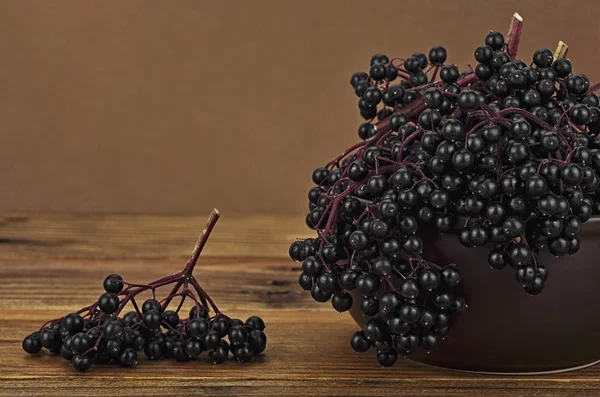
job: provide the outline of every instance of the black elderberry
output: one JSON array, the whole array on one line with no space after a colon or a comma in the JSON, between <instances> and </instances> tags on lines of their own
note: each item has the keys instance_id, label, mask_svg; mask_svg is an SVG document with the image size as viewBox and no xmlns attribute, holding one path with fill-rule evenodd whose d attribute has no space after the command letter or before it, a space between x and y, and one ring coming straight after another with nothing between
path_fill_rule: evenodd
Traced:
<instances>
[{"instance_id":1,"label":"black elderberry","mask_svg":"<svg viewBox=\"0 0 600 397\"><path fill-rule=\"evenodd\" d=\"M464 127L460 121L456 120L447 120L442 127L442 133L445 138L451 141L455 141L464 138Z\"/></svg>"},{"instance_id":2,"label":"black elderberry","mask_svg":"<svg viewBox=\"0 0 600 397\"><path fill-rule=\"evenodd\" d=\"M578 165L574 164L568 164L562 168L561 173L561 178L564 183L568 186L575 186L580 184L583 180L583 173Z\"/></svg>"},{"instance_id":3,"label":"black elderberry","mask_svg":"<svg viewBox=\"0 0 600 397\"><path fill-rule=\"evenodd\" d=\"M39 335L37 334L32 334L23 339L22 346L22 347L24 351L30 354L36 354L40 352L42 348L42 344L40 342Z\"/></svg>"},{"instance_id":4,"label":"black elderberry","mask_svg":"<svg viewBox=\"0 0 600 397\"><path fill-rule=\"evenodd\" d=\"M374 125L370 123L363 123L359 126L358 133L359 137L364 140L373 137L376 133L376 129ZM324 175L322 181L326 180L327 176L329 173L328 171L327 175Z\"/></svg>"},{"instance_id":5,"label":"black elderberry","mask_svg":"<svg viewBox=\"0 0 600 397\"><path fill-rule=\"evenodd\" d=\"M350 81L351 86L355 88L356 88L357 84L368 79L368 74L364 72L356 72L352 74Z\"/></svg>"},{"instance_id":6,"label":"black elderberry","mask_svg":"<svg viewBox=\"0 0 600 397\"><path fill-rule=\"evenodd\" d=\"M117 294L118 293L122 291L123 287L122 278L120 275L116 274L109 274L105 279L103 285L106 292L113 293Z\"/></svg>"},{"instance_id":7,"label":"black elderberry","mask_svg":"<svg viewBox=\"0 0 600 397\"><path fill-rule=\"evenodd\" d=\"M347 293L337 293L333 295L332 301L332 305L335 310L339 312L343 312L347 311L351 308L353 303L352 296Z\"/></svg>"},{"instance_id":8,"label":"black elderberry","mask_svg":"<svg viewBox=\"0 0 600 397\"><path fill-rule=\"evenodd\" d=\"M360 308L362 313L367 316L372 316L376 315L379 309L379 303L377 298L370 296L368 296L363 299L360 303Z\"/></svg>"},{"instance_id":9,"label":"black elderberry","mask_svg":"<svg viewBox=\"0 0 600 397\"><path fill-rule=\"evenodd\" d=\"M410 236L407 236L403 242L401 247L405 250L404 251L410 254L421 253L423 249L423 243L422 239L418 236L414 235Z\"/></svg>"},{"instance_id":10,"label":"black elderberry","mask_svg":"<svg viewBox=\"0 0 600 397\"><path fill-rule=\"evenodd\" d=\"M83 330L84 323L83 319L80 315L75 313L71 313L64 318L61 323L61 328L65 329L68 333L72 335Z\"/></svg>"},{"instance_id":11,"label":"black elderberry","mask_svg":"<svg viewBox=\"0 0 600 397\"><path fill-rule=\"evenodd\" d=\"M312 256L308 256L303 262L302 268L305 273L311 276L315 276L319 274L322 271L323 267L321 260L319 258Z\"/></svg>"},{"instance_id":12,"label":"black elderberry","mask_svg":"<svg viewBox=\"0 0 600 397\"><path fill-rule=\"evenodd\" d=\"M542 67L547 67L552 65L554 58L553 60L553 55L551 51L549 49L545 48L541 48L541 49L536 50L533 55L533 61L536 66L541 68Z\"/></svg>"},{"instance_id":13,"label":"black elderberry","mask_svg":"<svg viewBox=\"0 0 600 397\"><path fill-rule=\"evenodd\" d=\"M472 110L476 109L479 104L479 99L475 91L469 90L463 90L458 96L457 104L461 108L467 110Z\"/></svg>"},{"instance_id":14,"label":"black elderberry","mask_svg":"<svg viewBox=\"0 0 600 397\"><path fill-rule=\"evenodd\" d=\"M446 61L447 57L447 52L445 48L441 46L435 46L430 49L428 58L430 63L435 64L442 64Z\"/></svg>"},{"instance_id":15,"label":"black elderberry","mask_svg":"<svg viewBox=\"0 0 600 397\"><path fill-rule=\"evenodd\" d=\"M408 324L416 324L419 319L421 315L421 311L415 304L409 303L403 303L398 311L398 315L401 320L402 321Z\"/></svg>"},{"instance_id":16,"label":"black elderberry","mask_svg":"<svg viewBox=\"0 0 600 397\"><path fill-rule=\"evenodd\" d=\"M488 257L488 262L492 268L499 270L505 268L508 262L507 255L504 250L497 248L489 252Z\"/></svg>"},{"instance_id":17,"label":"black elderberry","mask_svg":"<svg viewBox=\"0 0 600 397\"><path fill-rule=\"evenodd\" d=\"M504 79L509 79L512 73L518 71L518 68L514 62L508 62L504 64L498 69L498 74ZM524 73L523 74L523 81L527 81L526 80Z\"/></svg>"},{"instance_id":18,"label":"black elderberry","mask_svg":"<svg viewBox=\"0 0 600 397\"><path fill-rule=\"evenodd\" d=\"M571 72L572 70L572 66L571 61L565 58L560 58L556 60L553 62L552 67L556 72L558 76L558 77L562 78L567 77Z\"/></svg>"},{"instance_id":19,"label":"black elderberry","mask_svg":"<svg viewBox=\"0 0 600 397\"><path fill-rule=\"evenodd\" d=\"M410 75L409 79L409 83L410 87L418 87L424 85L428 83L428 79L427 75L423 72L420 71L418 72Z\"/></svg>"},{"instance_id":20,"label":"black elderberry","mask_svg":"<svg viewBox=\"0 0 600 397\"><path fill-rule=\"evenodd\" d=\"M459 72L458 69L456 65L445 65L440 71L440 77L443 82L447 84L450 84L455 83L459 76Z\"/></svg>"},{"instance_id":21,"label":"black elderberry","mask_svg":"<svg viewBox=\"0 0 600 397\"><path fill-rule=\"evenodd\" d=\"M437 270L433 269L425 269L419 276L419 284L422 288L430 291L437 288L441 282L441 274Z\"/></svg>"},{"instance_id":22,"label":"black elderberry","mask_svg":"<svg viewBox=\"0 0 600 397\"><path fill-rule=\"evenodd\" d=\"M592 107L599 107L600 105L600 98L596 94L592 92L589 92L584 95L583 95L581 99L581 103L586 105L591 108Z\"/></svg>"},{"instance_id":23,"label":"black elderberry","mask_svg":"<svg viewBox=\"0 0 600 397\"><path fill-rule=\"evenodd\" d=\"M485 39L485 44L490 47L491 47L492 50L500 50L503 48L504 44L504 37L501 33L496 31L491 31L493 32L488 33Z\"/></svg>"},{"instance_id":24,"label":"black elderberry","mask_svg":"<svg viewBox=\"0 0 600 397\"><path fill-rule=\"evenodd\" d=\"M571 94L577 95L581 95L587 92L589 86L589 82L586 77L580 74L575 74L567 77L565 81L567 89Z\"/></svg>"},{"instance_id":25,"label":"black elderberry","mask_svg":"<svg viewBox=\"0 0 600 397\"><path fill-rule=\"evenodd\" d=\"M539 69L538 68L539 75L539 79L544 80L549 80L553 82L557 81L557 74L555 70L549 67L544 67Z\"/></svg>"},{"instance_id":26,"label":"black elderberry","mask_svg":"<svg viewBox=\"0 0 600 397\"><path fill-rule=\"evenodd\" d=\"M437 132L431 131L429 131L424 134L422 139L421 142L423 149L424 149L432 153L436 151L437 147L442 140L442 139L441 135Z\"/></svg>"},{"instance_id":27,"label":"black elderberry","mask_svg":"<svg viewBox=\"0 0 600 397\"><path fill-rule=\"evenodd\" d=\"M453 153L452 158L452 164L455 170L461 173L467 172L473 168L475 163L475 156L469 151L465 149L461 149Z\"/></svg>"},{"instance_id":28,"label":"black elderberry","mask_svg":"<svg viewBox=\"0 0 600 397\"><path fill-rule=\"evenodd\" d=\"M42 346L53 352L59 352L61 347L62 343L59 332L48 328L43 330L37 334L37 338Z\"/></svg>"},{"instance_id":29,"label":"black elderberry","mask_svg":"<svg viewBox=\"0 0 600 397\"><path fill-rule=\"evenodd\" d=\"M387 76L387 70L386 65L379 63L375 63L371 66L370 71L370 77L374 80L380 81L381 80L385 79Z\"/></svg>"},{"instance_id":30,"label":"black elderberry","mask_svg":"<svg viewBox=\"0 0 600 397\"><path fill-rule=\"evenodd\" d=\"M371 346L371 342L367 339L363 331L357 331L351 338L351 345L354 351L361 353L365 352L369 350Z\"/></svg>"},{"instance_id":31,"label":"black elderberry","mask_svg":"<svg viewBox=\"0 0 600 397\"><path fill-rule=\"evenodd\" d=\"M453 104L454 102L455 104L458 95L461 91L460 87L456 84L449 84L445 86L444 92L451 94L450 97L446 94L446 99L451 98Z\"/></svg>"},{"instance_id":32,"label":"black elderberry","mask_svg":"<svg viewBox=\"0 0 600 397\"><path fill-rule=\"evenodd\" d=\"M337 278L330 272L323 272L317 279L316 284L322 292L327 293L333 293L339 291L339 282Z\"/></svg>"},{"instance_id":33,"label":"black elderberry","mask_svg":"<svg viewBox=\"0 0 600 397\"><path fill-rule=\"evenodd\" d=\"M368 81L359 81L354 88L355 95L361 99L364 94L365 90L371 86Z\"/></svg>"},{"instance_id":34,"label":"black elderberry","mask_svg":"<svg viewBox=\"0 0 600 397\"><path fill-rule=\"evenodd\" d=\"M378 54L374 54L371 58L370 63L371 66L375 64L384 64L384 65L389 63L389 59L386 55L381 53L376 53Z\"/></svg>"},{"instance_id":35,"label":"black elderberry","mask_svg":"<svg viewBox=\"0 0 600 397\"><path fill-rule=\"evenodd\" d=\"M379 280L371 275L367 274L362 274L357 277L356 282L356 290L363 295L367 296L372 294L376 292L376 291L379 286Z\"/></svg>"},{"instance_id":36,"label":"black elderberry","mask_svg":"<svg viewBox=\"0 0 600 397\"><path fill-rule=\"evenodd\" d=\"M591 112L587 105L583 104L576 104L571 108L569 112L569 116L572 122L579 125L585 125L589 123L591 116Z\"/></svg>"},{"instance_id":37,"label":"black elderberry","mask_svg":"<svg viewBox=\"0 0 600 397\"><path fill-rule=\"evenodd\" d=\"M365 150L364 156L363 158L366 163L370 166L374 167L377 163L378 162L377 157L379 157L383 155L382 151L378 148L374 146L372 146Z\"/></svg>"},{"instance_id":38,"label":"black elderberry","mask_svg":"<svg viewBox=\"0 0 600 397\"><path fill-rule=\"evenodd\" d=\"M367 165L362 159L358 159L353 161L348 168L347 174L349 178L355 181L358 181L364 178L367 174L369 170Z\"/></svg>"},{"instance_id":39,"label":"black elderberry","mask_svg":"<svg viewBox=\"0 0 600 397\"><path fill-rule=\"evenodd\" d=\"M365 90L365 91L362 98L365 102L366 104L371 106L375 106L381 102L382 98L382 96L381 92L378 88L374 87L370 87Z\"/></svg>"},{"instance_id":40,"label":"black elderberry","mask_svg":"<svg viewBox=\"0 0 600 397\"><path fill-rule=\"evenodd\" d=\"M474 56L477 61L483 64L489 64L491 61L494 51L491 46L487 45L483 45L478 47L477 47L474 53Z\"/></svg>"},{"instance_id":41,"label":"black elderberry","mask_svg":"<svg viewBox=\"0 0 600 397\"><path fill-rule=\"evenodd\" d=\"M444 97L442 92L437 88L433 87L426 90L423 94L423 103L429 108L435 109L442 105Z\"/></svg>"},{"instance_id":42,"label":"black elderberry","mask_svg":"<svg viewBox=\"0 0 600 397\"><path fill-rule=\"evenodd\" d=\"M443 268L442 273L442 279L445 285L451 288L457 286L460 281L460 274L458 270L453 266L447 266Z\"/></svg>"},{"instance_id":43,"label":"black elderberry","mask_svg":"<svg viewBox=\"0 0 600 397\"><path fill-rule=\"evenodd\" d=\"M303 272L302 272L299 277L298 281L300 286L305 290L309 290L311 289L313 284L313 280L312 277Z\"/></svg>"},{"instance_id":44,"label":"black elderberry","mask_svg":"<svg viewBox=\"0 0 600 397\"><path fill-rule=\"evenodd\" d=\"M149 311L154 309L159 311L162 310L160 305L159 302L154 299L148 299L143 303L142 308L142 312L145 313Z\"/></svg>"},{"instance_id":45,"label":"black elderberry","mask_svg":"<svg viewBox=\"0 0 600 397\"><path fill-rule=\"evenodd\" d=\"M494 73L493 69L488 65L486 64L481 63L475 66L475 73L480 80L485 81L489 80L493 75Z\"/></svg>"},{"instance_id":46,"label":"black elderberry","mask_svg":"<svg viewBox=\"0 0 600 397\"><path fill-rule=\"evenodd\" d=\"M316 188L310 193L307 224L318 231L318 237L290 245L290 258L304 263L298 283L318 301L330 301L335 311L347 311L353 304L349 290L362 296L358 304L363 315L374 317L363 330L352 337L351 344L359 353L374 346L380 365L392 365L400 354L408 354L419 347L429 352L450 330L453 315L468 308L455 289L461 278L454 265L440 268L416 255L427 248L422 238L429 222L440 232L448 232L457 225L458 241L467 248L495 244L487 258L494 270L512 266L517 280L530 295L542 292L548 272L537 256L545 248L558 257L579 251L581 224L600 211L600 201L594 198L600 186L600 145L592 138L600 129L600 98L589 92L590 82L586 75L572 75L571 62L562 58L554 60L551 52L544 48L533 53L533 64L512 60L502 35L492 31L475 51L476 69L461 73L455 65L443 65L447 56L444 48L432 47L428 57L421 53L412 54L402 64L403 82L388 86L399 74L387 57L377 55L371 60L370 75L357 71L350 82L358 96L361 116L370 121L358 127L363 146L351 148L345 155L312 173ZM442 83L426 85L431 75L439 73ZM239 342L231 351L238 358Z\"/></svg>"},{"instance_id":47,"label":"black elderberry","mask_svg":"<svg viewBox=\"0 0 600 397\"><path fill-rule=\"evenodd\" d=\"M507 156L509 161L514 164L517 165L521 164L529 158L530 152L528 146L521 142L514 142L508 145L507 152Z\"/></svg>"},{"instance_id":48,"label":"black elderberry","mask_svg":"<svg viewBox=\"0 0 600 397\"><path fill-rule=\"evenodd\" d=\"M421 70L426 68L428 65L429 64L427 56L423 53L417 52L419 53L413 53L411 57L416 59L419 63L419 66Z\"/></svg>"},{"instance_id":49,"label":"black elderberry","mask_svg":"<svg viewBox=\"0 0 600 397\"><path fill-rule=\"evenodd\" d=\"M442 118L441 114L435 109L425 109L419 116L419 123L423 128L436 129L440 125Z\"/></svg>"},{"instance_id":50,"label":"black elderberry","mask_svg":"<svg viewBox=\"0 0 600 397\"><path fill-rule=\"evenodd\" d=\"M508 54L504 52L500 51L496 51L492 57L492 58L490 65L496 69L498 69L503 65L509 62L510 62L510 58Z\"/></svg>"},{"instance_id":51,"label":"black elderberry","mask_svg":"<svg viewBox=\"0 0 600 397\"><path fill-rule=\"evenodd\" d=\"M85 355L75 355L72 359L72 364L74 369L79 372L85 372L90 369L93 363L93 358Z\"/></svg>"},{"instance_id":52,"label":"black elderberry","mask_svg":"<svg viewBox=\"0 0 600 397\"><path fill-rule=\"evenodd\" d=\"M82 354L92 347L92 341L85 333L81 332L74 335L71 340L71 345L73 350L77 353Z\"/></svg>"},{"instance_id":53,"label":"black elderberry","mask_svg":"<svg viewBox=\"0 0 600 397\"><path fill-rule=\"evenodd\" d=\"M528 109L538 106L542 104L542 96L539 91L533 89L529 89L524 92L522 96L522 104Z\"/></svg>"},{"instance_id":54,"label":"black elderberry","mask_svg":"<svg viewBox=\"0 0 600 397\"><path fill-rule=\"evenodd\" d=\"M502 134L501 130L498 126L494 125L487 125L489 126L485 126L482 130L482 136L483 140L487 143L494 143L498 142L501 138Z\"/></svg>"}]
</instances>

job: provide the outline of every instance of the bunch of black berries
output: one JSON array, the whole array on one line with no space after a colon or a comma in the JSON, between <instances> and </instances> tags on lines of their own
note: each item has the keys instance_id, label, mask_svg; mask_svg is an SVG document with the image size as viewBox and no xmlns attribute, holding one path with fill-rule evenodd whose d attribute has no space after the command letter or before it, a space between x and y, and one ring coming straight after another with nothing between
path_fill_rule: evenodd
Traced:
<instances>
[{"instance_id":1,"label":"bunch of black berries","mask_svg":"<svg viewBox=\"0 0 600 397\"><path fill-rule=\"evenodd\" d=\"M459 242L466 247L490 246L489 265L498 270L508 266L528 294L537 295L544 289L549 270L537 259L544 248L557 257L578 252L580 226L600 210L599 189L600 153L600 101L586 75L574 73L570 60L565 58L567 46L561 42L554 54L545 47L534 52L531 62L516 57L523 19L515 13L507 37L498 32L488 33L483 44L475 49L476 68L461 73L456 65L446 63L447 53L442 46L433 47L427 55L418 52L404 59L377 54L371 58L369 71L353 73L350 82L357 96L361 116L366 120L357 130L361 141L312 174L315 185L308 193L310 211L305 223L317 232L317 237L293 242L289 251L291 258L303 264L298 283L318 302L330 301L338 312L348 311L355 303L369 319L364 329L351 336L351 346L359 353L375 347L379 364L393 366L399 354L406 355L418 348L431 352L449 331L454 315L468 307L456 288L461 276L455 264L433 264L420 256L425 248L424 230L435 228L441 233L457 230Z\"/></svg>"},{"instance_id":2,"label":"bunch of black berries","mask_svg":"<svg viewBox=\"0 0 600 397\"><path fill-rule=\"evenodd\" d=\"M179 361L187 361L196 358L205 350L215 364L226 362L230 353L239 362L245 362L264 351L267 341L264 322L260 317L252 316L245 321L229 318L220 311L192 274L202 249L219 217L218 211L214 210L191 256L183 270L146 284L135 284L124 281L118 274L108 275L103 284L105 291L96 302L64 317L48 321L39 330L23 339L22 346L27 353L38 354L43 347L70 361L78 372L86 372L94 364L119 364L126 367L134 366L138 360L138 352L142 350L148 359L170 358ZM186 298L193 303L188 315L180 319L180 311ZM153 298L145 300L140 307L136 301L138 294L151 291ZM164 299L157 300L156 291L167 286L173 287ZM180 301L174 311L167 308L174 299ZM131 304L134 310L120 316L127 304Z\"/></svg>"}]
</instances>

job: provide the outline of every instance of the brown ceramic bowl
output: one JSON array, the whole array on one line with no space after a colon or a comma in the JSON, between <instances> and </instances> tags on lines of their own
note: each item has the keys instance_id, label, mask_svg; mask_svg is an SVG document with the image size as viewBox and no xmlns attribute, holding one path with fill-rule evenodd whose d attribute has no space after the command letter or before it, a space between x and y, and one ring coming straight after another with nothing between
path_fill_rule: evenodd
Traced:
<instances>
[{"instance_id":1,"label":"brown ceramic bowl","mask_svg":"<svg viewBox=\"0 0 600 397\"><path fill-rule=\"evenodd\" d=\"M581 233L581 247L579 252L572 256L556 258L546 251L540 255L540 261L548 267L549 276L543 292L536 296L527 295L516 280L514 271L509 267L500 271L491 268L486 261L490 247L464 248L460 244L455 233L441 234L433 230L427 231L423 237L426 249L423 258L439 264L457 263L462 279L459 287L468 304L468 309L455 317L450 332L437 349L428 354L418 351L409 356L413 360L437 366L461 370L504 373L535 373L575 369L594 364L600 360L600 315L596 306L600 301L600 217L594 217L583 225ZM351 313L356 322L362 327L368 318L362 315L358 305L354 305Z\"/></svg>"}]
</instances>

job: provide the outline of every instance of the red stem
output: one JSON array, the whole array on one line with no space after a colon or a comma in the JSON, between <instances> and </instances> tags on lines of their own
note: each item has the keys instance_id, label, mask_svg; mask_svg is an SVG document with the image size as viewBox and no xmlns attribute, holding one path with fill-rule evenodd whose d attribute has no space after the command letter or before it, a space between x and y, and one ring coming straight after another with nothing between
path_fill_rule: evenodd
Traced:
<instances>
[{"instance_id":1,"label":"red stem","mask_svg":"<svg viewBox=\"0 0 600 397\"><path fill-rule=\"evenodd\" d=\"M523 26L523 19L518 13L514 13L512 18L507 37L507 52L511 60L514 60L517 54L521 35Z\"/></svg>"},{"instance_id":2,"label":"red stem","mask_svg":"<svg viewBox=\"0 0 600 397\"><path fill-rule=\"evenodd\" d=\"M185 267L182 272L185 275L191 275L202 250L206 243L214 227L219 219L220 215L219 211L215 207L211 213L206 226L203 230L200 235L197 243Z\"/></svg>"}]
</instances>

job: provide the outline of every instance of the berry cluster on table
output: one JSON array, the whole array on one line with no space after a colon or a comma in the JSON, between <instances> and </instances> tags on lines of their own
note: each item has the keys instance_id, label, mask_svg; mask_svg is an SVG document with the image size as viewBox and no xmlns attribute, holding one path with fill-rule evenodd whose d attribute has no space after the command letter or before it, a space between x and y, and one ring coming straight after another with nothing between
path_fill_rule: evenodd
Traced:
<instances>
[{"instance_id":1,"label":"berry cluster on table","mask_svg":"<svg viewBox=\"0 0 600 397\"><path fill-rule=\"evenodd\" d=\"M147 284L136 284L125 281L120 275L112 274L106 277L103 283L105 292L92 304L58 319L48 321L37 331L25 337L21 345L26 352L33 355L37 354L44 348L70 361L76 371L85 372L94 364L116 364L127 367L136 366L141 350L150 361L162 358L178 361L187 361L198 358L205 350L213 363L218 364L225 362L231 354L237 362L247 362L265 350L267 341L264 322L259 316L252 316L244 321L229 317L220 311L214 302L194 277L192 273L203 247L219 217L218 211L214 210L190 258L182 271L164 277ZM157 300L157 291L166 286L173 286L165 298ZM189 312L183 315L181 310L186 298L193 302ZM144 292L153 294L139 306L136 299ZM169 309L169 304L178 299L178 303L174 310ZM129 303L134 310L123 313Z\"/></svg>"},{"instance_id":2,"label":"berry cluster on table","mask_svg":"<svg viewBox=\"0 0 600 397\"><path fill-rule=\"evenodd\" d=\"M427 248L422 233L427 230L457 233L459 243L466 247L490 247L488 262L493 269L509 268L527 293L535 296L543 291L550 274L538 256L545 249L555 256L572 255L579 250L581 225L600 212L600 144L597 137L600 130L600 100L586 75L574 72L565 44L560 42L555 53L544 47L534 52L530 62L516 57L524 20L515 13L507 36L492 30L474 51L475 67L461 73L455 64L447 64L447 51L441 46L432 47L427 55L418 52L406 58L392 58L380 53L371 58L368 72L355 72L350 79L364 123L357 128L360 141L311 175L315 186L308 192L309 210L305 222L318 236L293 242L289 250L290 258L303 264L298 284L318 302L330 301L334 309L342 313L357 305L368 320L363 328L351 337L351 347L359 353L375 348L379 365L392 366L400 355L407 355L419 348L430 353L448 334L455 316L468 307L460 292L460 266L481 264L436 264L425 259Z\"/></svg>"}]
</instances>

